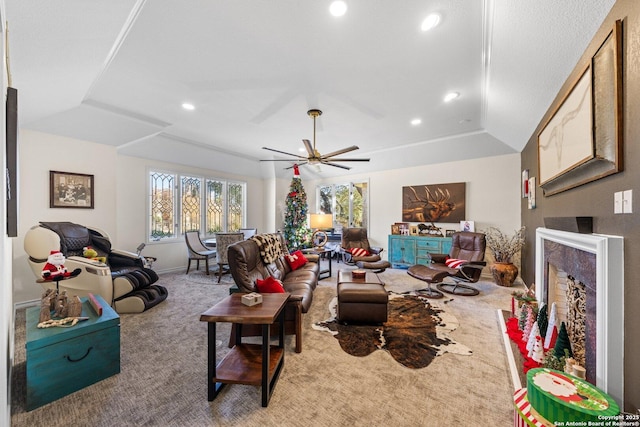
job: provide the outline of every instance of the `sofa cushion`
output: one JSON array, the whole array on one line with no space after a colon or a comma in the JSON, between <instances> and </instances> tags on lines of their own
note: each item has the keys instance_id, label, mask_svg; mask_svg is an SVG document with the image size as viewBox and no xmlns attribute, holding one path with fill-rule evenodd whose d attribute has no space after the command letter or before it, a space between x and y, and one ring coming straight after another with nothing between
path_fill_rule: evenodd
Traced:
<instances>
[{"instance_id":1,"label":"sofa cushion","mask_svg":"<svg viewBox=\"0 0 640 427\"><path fill-rule=\"evenodd\" d=\"M355 257L363 257L371 255L369 254L371 253L367 250L363 248L352 248L348 251Z\"/></svg>"},{"instance_id":2,"label":"sofa cushion","mask_svg":"<svg viewBox=\"0 0 640 427\"><path fill-rule=\"evenodd\" d=\"M468 261L466 260L453 258L449 258L445 260L445 264L450 268L458 269L459 268L463 265L468 263Z\"/></svg>"},{"instance_id":3,"label":"sofa cushion","mask_svg":"<svg viewBox=\"0 0 640 427\"><path fill-rule=\"evenodd\" d=\"M280 281L270 276L263 280L259 279L256 280L256 287L259 293L284 293L285 291L283 285Z\"/></svg>"},{"instance_id":4,"label":"sofa cushion","mask_svg":"<svg viewBox=\"0 0 640 427\"><path fill-rule=\"evenodd\" d=\"M308 260L300 250L294 252L285 256L285 260L286 259L292 271L294 271L306 264Z\"/></svg>"}]
</instances>

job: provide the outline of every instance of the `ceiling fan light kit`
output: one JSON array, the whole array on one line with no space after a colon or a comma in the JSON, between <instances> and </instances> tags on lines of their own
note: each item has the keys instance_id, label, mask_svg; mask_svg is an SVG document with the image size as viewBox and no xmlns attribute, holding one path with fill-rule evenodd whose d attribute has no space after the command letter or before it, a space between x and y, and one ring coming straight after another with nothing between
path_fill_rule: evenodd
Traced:
<instances>
[{"instance_id":1,"label":"ceiling fan light kit","mask_svg":"<svg viewBox=\"0 0 640 427\"><path fill-rule=\"evenodd\" d=\"M266 159L260 161L284 161L293 162L298 165L304 165L306 164L318 166L322 164L349 170L350 167L334 163L337 162L367 162L371 159L357 158L334 158L336 156L359 149L360 148L354 145L323 155L316 149L316 120L323 112L318 109L311 109L307 111L308 116L312 118L314 123L313 130L313 144L307 139L302 140L308 154L307 157L302 156L266 147L261 148L278 153L294 157L294 159ZM289 170L294 165L284 168Z\"/></svg>"}]
</instances>

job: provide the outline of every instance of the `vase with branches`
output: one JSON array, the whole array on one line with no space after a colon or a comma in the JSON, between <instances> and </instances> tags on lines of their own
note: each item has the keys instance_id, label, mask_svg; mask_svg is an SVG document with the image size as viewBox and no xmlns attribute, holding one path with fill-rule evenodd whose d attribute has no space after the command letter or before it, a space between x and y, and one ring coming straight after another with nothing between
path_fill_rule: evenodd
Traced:
<instances>
[{"instance_id":1,"label":"vase with branches","mask_svg":"<svg viewBox=\"0 0 640 427\"><path fill-rule=\"evenodd\" d=\"M513 264L513 260L520 252L525 242L525 227L523 226L511 236L505 235L502 231L495 227L491 227L484 231L486 238L487 246L491 251L494 257L495 261L490 268L495 282L499 285L508 287L512 286L518 274L518 268Z\"/></svg>"}]
</instances>

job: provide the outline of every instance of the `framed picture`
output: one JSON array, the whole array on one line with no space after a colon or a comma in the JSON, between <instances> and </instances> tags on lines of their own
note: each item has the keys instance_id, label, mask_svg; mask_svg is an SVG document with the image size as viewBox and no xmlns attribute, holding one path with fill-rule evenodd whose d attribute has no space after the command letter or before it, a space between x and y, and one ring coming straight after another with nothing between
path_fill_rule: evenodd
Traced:
<instances>
[{"instance_id":1,"label":"framed picture","mask_svg":"<svg viewBox=\"0 0 640 427\"><path fill-rule=\"evenodd\" d=\"M529 183L528 204L528 209L532 209L536 208L536 197L535 193L536 181L536 177L532 177L528 179Z\"/></svg>"},{"instance_id":2,"label":"framed picture","mask_svg":"<svg viewBox=\"0 0 640 427\"><path fill-rule=\"evenodd\" d=\"M559 99L557 107L551 113L538 135L538 180L545 196L552 195L622 171L623 116L622 105L622 52L621 21L616 21L614 27L597 50L587 67L581 71L576 81Z\"/></svg>"},{"instance_id":3,"label":"framed picture","mask_svg":"<svg viewBox=\"0 0 640 427\"><path fill-rule=\"evenodd\" d=\"M395 223L395 225L397 225L399 229L399 234L404 235L409 235L409 223L403 222Z\"/></svg>"},{"instance_id":4,"label":"framed picture","mask_svg":"<svg viewBox=\"0 0 640 427\"><path fill-rule=\"evenodd\" d=\"M456 230L447 229L446 231L445 229L445 237L452 237L453 235L456 231Z\"/></svg>"},{"instance_id":5,"label":"framed picture","mask_svg":"<svg viewBox=\"0 0 640 427\"><path fill-rule=\"evenodd\" d=\"M399 225L395 224L391 225L391 234L394 235L400 235L400 229Z\"/></svg>"},{"instance_id":6,"label":"framed picture","mask_svg":"<svg viewBox=\"0 0 640 427\"><path fill-rule=\"evenodd\" d=\"M50 208L75 208L94 209L94 175L55 171L50 171Z\"/></svg>"},{"instance_id":7,"label":"framed picture","mask_svg":"<svg viewBox=\"0 0 640 427\"><path fill-rule=\"evenodd\" d=\"M402 187L402 217L403 221L414 222L436 222L457 223L465 218L465 198L466 183L453 183L430 185L422 185Z\"/></svg>"},{"instance_id":8,"label":"framed picture","mask_svg":"<svg viewBox=\"0 0 640 427\"><path fill-rule=\"evenodd\" d=\"M526 198L528 197L529 189L529 171L530 170L526 169L522 171L522 183L521 181L522 189L522 198Z\"/></svg>"},{"instance_id":9,"label":"framed picture","mask_svg":"<svg viewBox=\"0 0 640 427\"><path fill-rule=\"evenodd\" d=\"M414 236L415 235L419 235L419 230L417 225L410 225L409 230L410 235Z\"/></svg>"},{"instance_id":10,"label":"framed picture","mask_svg":"<svg viewBox=\"0 0 640 427\"><path fill-rule=\"evenodd\" d=\"M473 232L475 231L475 225L474 221L463 220L465 221L460 221L460 231L464 231Z\"/></svg>"}]
</instances>

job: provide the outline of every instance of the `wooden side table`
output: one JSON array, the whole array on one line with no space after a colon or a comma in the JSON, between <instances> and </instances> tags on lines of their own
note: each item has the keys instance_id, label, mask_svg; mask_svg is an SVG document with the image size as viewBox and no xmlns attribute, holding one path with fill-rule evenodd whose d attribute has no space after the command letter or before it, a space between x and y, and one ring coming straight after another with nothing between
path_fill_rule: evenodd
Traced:
<instances>
[{"instance_id":1,"label":"wooden side table","mask_svg":"<svg viewBox=\"0 0 640 427\"><path fill-rule=\"evenodd\" d=\"M247 306L241 303L242 293L233 293L200 315L200 321L208 322L208 401L213 401L226 384L244 384L262 386L262 407L267 406L278 379L284 363L284 306L289 297L290 293L263 294L263 303L252 306ZM227 322L236 324L235 333L235 345L230 352L216 365L216 322ZM242 324L257 324L262 325L262 344L242 344ZM279 322L279 342L277 346L270 345L270 333L271 325L277 321Z\"/></svg>"}]
</instances>

